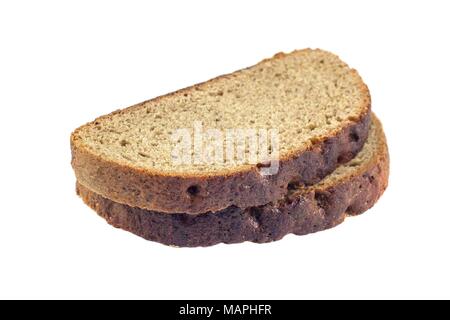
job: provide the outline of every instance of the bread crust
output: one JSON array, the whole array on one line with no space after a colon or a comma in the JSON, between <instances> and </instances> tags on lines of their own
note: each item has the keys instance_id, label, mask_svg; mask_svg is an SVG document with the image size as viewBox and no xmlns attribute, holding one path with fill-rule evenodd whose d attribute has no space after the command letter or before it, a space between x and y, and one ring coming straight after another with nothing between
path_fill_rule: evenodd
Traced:
<instances>
[{"instance_id":1,"label":"bread crust","mask_svg":"<svg viewBox=\"0 0 450 320\"><path fill-rule=\"evenodd\" d=\"M331 228L343 222L346 217L362 213L374 205L388 185L389 165L389 156L384 134L378 120L374 119L377 123L377 132L379 139L376 152L368 163L350 174L332 182L315 186L306 187L294 193L288 194L281 200L261 206L243 209L233 206L217 212L211 212L199 215L191 215L184 213L170 215L163 213L132 207L115 202L99 195L77 182L77 192L88 206L93 209L110 224L133 233L146 239L169 245L183 247L211 246L220 243L238 243L246 241L261 243L278 240L291 233L298 235L303 235Z\"/></svg>"},{"instance_id":2,"label":"bread crust","mask_svg":"<svg viewBox=\"0 0 450 320\"><path fill-rule=\"evenodd\" d=\"M309 146L281 158L278 173L271 176L262 176L256 166L247 166L231 172L217 172L216 174L172 175L166 173L141 169L100 157L92 152L81 143L77 129L71 136L72 163L78 182L98 194L119 203L150 210L172 214L177 213L198 214L209 211L218 211L231 206L244 208L263 205L281 198L286 194L288 186L292 181L307 185L316 183L334 170L337 166L350 160L360 151L367 137L370 125L370 95L367 87L354 69L353 71L360 80L360 89L365 96L360 117L356 119L349 119L342 128L317 139ZM203 83L165 95L167 96L180 94L206 84ZM281 59L286 55L280 52L271 59ZM195 185L196 194L187 192ZM98 119L111 118L111 114ZM221 76L230 78L233 74ZM130 107L137 108L143 103ZM86 125L94 125L96 120ZM117 112L126 112L129 108ZM213 82L216 78L206 82Z\"/></svg>"}]
</instances>

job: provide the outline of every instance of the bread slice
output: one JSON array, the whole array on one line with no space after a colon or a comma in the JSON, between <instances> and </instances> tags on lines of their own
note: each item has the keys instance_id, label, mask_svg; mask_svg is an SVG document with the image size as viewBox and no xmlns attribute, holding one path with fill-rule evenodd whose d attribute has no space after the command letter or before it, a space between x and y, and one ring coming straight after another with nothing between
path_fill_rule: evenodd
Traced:
<instances>
[{"instance_id":1,"label":"bread slice","mask_svg":"<svg viewBox=\"0 0 450 320\"><path fill-rule=\"evenodd\" d=\"M111 225L124 229L147 239L169 245L185 247L208 246L220 243L236 243L249 241L261 243L280 239L287 234L292 233L302 235L330 228L342 222L347 216L360 214L371 207L381 195L387 186L389 170L389 157L384 134L379 120L372 116L373 121L368 139L363 149L353 160L339 167L330 175L315 185L306 187L292 185L287 195L282 200L262 206L243 209L233 206L218 212L198 215L180 214L168 214L132 207L115 202L99 195L78 183L77 190L82 199Z\"/></svg>"},{"instance_id":2,"label":"bread slice","mask_svg":"<svg viewBox=\"0 0 450 320\"><path fill-rule=\"evenodd\" d=\"M96 193L114 201L132 206L169 213L182 212L196 214L208 211L217 211L233 205L241 208L262 205L280 198L285 194L290 183L313 184L334 170L338 165L352 159L361 148L367 136L370 120L370 97L368 89L356 71L350 68L335 55L321 50L306 49L288 54L281 53L256 65L134 106L99 118L77 129L71 136L72 164L78 181ZM172 154L174 143L171 138L175 131L182 128L192 129L197 121L205 128L214 128L223 132L231 128L278 129L279 145L279 168L276 175L261 175L261 166L270 159L270 155L256 163L238 163L234 160L212 163L193 163L174 165Z\"/></svg>"}]
</instances>

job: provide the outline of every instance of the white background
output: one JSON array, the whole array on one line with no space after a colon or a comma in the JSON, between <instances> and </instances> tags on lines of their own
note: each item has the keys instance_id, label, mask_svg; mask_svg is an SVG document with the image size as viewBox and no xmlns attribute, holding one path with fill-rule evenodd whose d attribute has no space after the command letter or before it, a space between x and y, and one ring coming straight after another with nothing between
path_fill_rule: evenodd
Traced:
<instances>
[{"instance_id":1,"label":"white background","mask_svg":"<svg viewBox=\"0 0 450 320\"><path fill-rule=\"evenodd\" d=\"M236 298L450 298L450 263L449 154L449 55L450 10L447 1L312 1L305 5L297 1L203 1L122 1L3 1L0 5L0 165L0 298ZM350 219L335 229L303 237L287 236L281 241L268 244L217 245L209 248L177 249L146 241L110 226L83 203L74 193L75 178L70 165L69 137L72 130L100 115L255 63L277 52L315 46L332 51L359 71L371 90L374 110L384 123L391 155L391 175L389 188L376 206L364 215Z\"/></svg>"}]
</instances>

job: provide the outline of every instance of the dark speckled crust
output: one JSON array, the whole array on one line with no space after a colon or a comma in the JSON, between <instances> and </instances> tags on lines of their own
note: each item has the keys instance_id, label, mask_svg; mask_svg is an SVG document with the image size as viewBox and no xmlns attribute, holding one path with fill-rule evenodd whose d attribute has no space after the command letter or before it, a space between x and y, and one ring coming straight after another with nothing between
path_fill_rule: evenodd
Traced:
<instances>
[{"instance_id":1,"label":"dark speckled crust","mask_svg":"<svg viewBox=\"0 0 450 320\"><path fill-rule=\"evenodd\" d=\"M359 88L365 97L359 116L351 119L340 128L312 142L312 147L280 159L279 174L262 177L255 165L250 169L224 174L197 176L182 175L170 176L160 173L150 173L133 167L112 162L96 155L83 146L77 133L82 127L76 130L71 136L72 164L77 180L92 191L114 201L132 206L160 212L197 214L212 211L218 211L231 206L245 208L262 205L278 200L286 193L288 185L291 181L296 181L309 185L316 183L329 174L339 165L352 159L361 149L367 137L370 125L370 116L371 102L369 90L356 71L351 70L360 80ZM213 79L205 83L177 91L166 96L181 94L214 81ZM108 120L111 115L105 115L85 126L95 126L99 121ZM186 191L193 186L199 191L194 196ZM281 53L276 55L271 59L282 59L286 54ZM113 113L124 113L129 109L123 109ZM129 108L140 108L139 104ZM219 77L232 77L232 74ZM165 96L154 99L161 99Z\"/></svg>"},{"instance_id":2,"label":"dark speckled crust","mask_svg":"<svg viewBox=\"0 0 450 320\"><path fill-rule=\"evenodd\" d=\"M378 150L370 161L350 174L335 182L322 185L309 187L288 195L275 204L269 204L262 206L243 209L233 206L215 213L208 213L197 215L181 214L168 214L136 208L114 202L99 195L77 183L77 192L87 204L112 225L129 231L146 239L169 245L184 247L210 246L220 243L238 243L246 241L261 243L278 240L287 234L303 235L331 228L342 222L349 215L357 215L372 207L387 187L389 170L389 158L385 139L380 126L380 140Z\"/></svg>"}]
</instances>

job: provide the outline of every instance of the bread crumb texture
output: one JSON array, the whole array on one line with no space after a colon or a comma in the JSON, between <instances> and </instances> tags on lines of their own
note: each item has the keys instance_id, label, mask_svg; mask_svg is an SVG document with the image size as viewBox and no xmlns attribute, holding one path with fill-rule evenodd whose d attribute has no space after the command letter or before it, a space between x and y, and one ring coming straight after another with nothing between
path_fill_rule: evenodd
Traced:
<instances>
[{"instance_id":1,"label":"bread crumb texture","mask_svg":"<svg viewBox=\"0 0 450 320\"><path fill-rule=\"evenodd\" d=\"M140 104L100 118L76 131L74 139L89 151L105 159L137 168L154 170L161 173L174 171L173 160L171 154L174 146L171 137L175 130L183 128L193 129L193 122L200 121L204 127L224 131L231 128L277 129L279 137L279 157L283 159L312 145L316 139L327 136L345 126L350 122L358 120L370 107L370 99L368 91L356 71L350 68L335 55L325 51L306 49L264 60L255 66L196 85ZM176 167L176 171L189 174L234 170L238 164L225 161L214 163L191 163Z\"/></svg>"}]
</instances>

